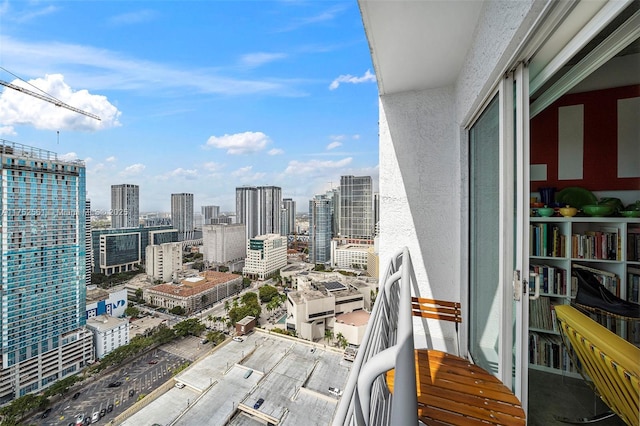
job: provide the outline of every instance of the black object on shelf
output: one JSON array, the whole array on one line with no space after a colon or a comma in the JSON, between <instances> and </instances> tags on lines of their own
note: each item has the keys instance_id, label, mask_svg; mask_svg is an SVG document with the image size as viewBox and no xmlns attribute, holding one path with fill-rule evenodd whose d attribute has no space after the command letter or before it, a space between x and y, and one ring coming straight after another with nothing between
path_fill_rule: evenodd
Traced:
<instances>
[{"instance_id":1,"label":"black object on shelf","mask_svg":"<svg viewBox=\"0 0 640 426\"><path fill-rule=\"evenodd\" d=\"M618 297L603 286L592 272L586 270L574 269L572 273L577 278L578 286L575 299L575 303L605 311L615 315L631 318L640 318L640 304L638 304L624 300Z\"/></svg>"}]
</instances>

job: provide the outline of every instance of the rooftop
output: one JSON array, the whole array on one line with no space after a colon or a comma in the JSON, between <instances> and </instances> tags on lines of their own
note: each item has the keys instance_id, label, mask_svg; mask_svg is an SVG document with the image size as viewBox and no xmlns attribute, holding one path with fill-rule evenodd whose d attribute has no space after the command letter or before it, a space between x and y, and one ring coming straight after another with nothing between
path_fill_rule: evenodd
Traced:
<instances>
[{"instance_id":1,"label":"rooftop","mask_svg":"<svg viewBox=\"0 0 640 426\"><path fill-rule=\"evenodd\" d=\"M348 324L354 326L362 326L367 324L370 317L370 313L362 310L357 310L359 311L354 311L336 316L336 322L341 323Z\"/></svg>"},{"instance_id":2,"label":"rooftop","mask_svg":"<svg viewBox=\"0 0 640 426\"><path fill-rule=\"evenodd\" d=\"M258 425L270 421L281 426L295 426L309 424L330 425L339 399L328 391L330 387L344 388L352 364L344 359L341 351L308 342L258 330L246 337L244 342L228 341L214 349L206 356L178 375L175 380L186 385L183 389L173 387L120 424L124 426L160 424L171 424L177 426L215 424L243 425L247 424ZM264 402L257 411L252 408L259 398L263 398Z\"/></svg>"},{"instance_id":3,"label":"rooftop","mask_svg":"<svg viewBox=\"0 0 640 426\"><path fill-rule=\"evenodd\" d=\"M242 278L240 275L224 273L215 271L206 271L197 277L190 277L183 280L178 285L166 283L151 287L147 290L153 292L169 294L173 296L177 295L181 297L189 297L210 289L218 285Z\"/></svg>"}]
</instances>

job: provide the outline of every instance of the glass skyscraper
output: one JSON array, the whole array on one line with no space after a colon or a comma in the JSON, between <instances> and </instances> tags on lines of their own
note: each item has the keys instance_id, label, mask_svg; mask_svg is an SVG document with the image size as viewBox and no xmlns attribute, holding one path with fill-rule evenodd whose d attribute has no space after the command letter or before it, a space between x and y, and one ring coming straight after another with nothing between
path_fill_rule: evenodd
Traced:
<instances>
[{"instance_id":1,"label":"glass skyscraper","mask_svg":"<svg viewBox=\"0 0 640 426\"><path fill-rule=\"evenodd\" d=\"M236 187L236 214L237 222L245 224L248 239L259 235L274 234L280 234L282 195L280 187L272 186L260 186L256 187L248 186Z\"/></svg>"},{"instance_id":2,"label":"glass skyscraper","mask_svg":"<svg viewBox=\"0 0 640 426\"><path fill-rule=\"evenodd\" d=\"M42 388L84 366L87 354L83 352L74 360L62 359L62 347L85 337L79 329L85 325L86 233L86 209L85 167L83 162L60 160L55 153L11 142L0 140L0 192L2 207L0 242L0 261L2 314L0 318L0 341L2 368L0 380L0 399L19 396ZM45 369L43 359L48 361Z\"/></svg>"},{"instance_id":3,"label":"glass skyscraper","mask_svg":"<svg viewBox=\"0 0 640 426\"><path fill-rule=\"evenodd\" d=\"M188 240L194 237L194 201L193 194L189 193L178 193L176 194L171 194L171 213L172 225L178 232L178 237L180 241Z\"/></svg>"},{"instance_id":4,"label":"glass skyscraper","mask_svg":"<svg viewBox=\"0 0 640 426\"><path fill-rule=\"evenodd\" d=\"M123 184L119 185L111 185L111 227L114 229L122 228L139 227L139 186L131 184Z\"/></svg>"},{"instance_id":5,"label":"glass skyscraper","mask_svg":"<svg viewBox=\"0 0 640 426\"><path fill-rule=\"evenodd\" d=\"M313 199L309 201L309 210L310 214L309 225L309 262L316 264L330 262L331 258L332 221L331 206L331 200L324 195L316 195Z\"/></svg>"},{"instance_id":6,"label":"glass skyscraper","mask_svg":"<svg viewBox=\"0 0 640 426\"><path fill-rule=\"evenodd\" d=\"M373 191L372 178L369 176L341 176L340 191L340 214L339 231L341 237L356 239L372 239L374 234L373 203Z\"/></svg>"}]
</instances>

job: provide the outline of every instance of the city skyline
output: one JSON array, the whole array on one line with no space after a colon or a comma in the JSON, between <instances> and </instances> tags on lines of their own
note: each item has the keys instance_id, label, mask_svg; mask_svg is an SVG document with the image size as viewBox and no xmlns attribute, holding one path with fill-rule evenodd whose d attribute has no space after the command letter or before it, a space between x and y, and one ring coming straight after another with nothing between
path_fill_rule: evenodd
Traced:
<instances>
[{"instance_id":1,"label":"city skyline","mask_svg":"<svg viewBox=\"0 0 640 426\"><path fill-rule=\"evenodd\" d=\"M301 2L242 2L190 2L186 8L181 2L56 2L39 3L7 1L0 8L0 44L0 79L38 92L42 90L73 106L101 117L99 121L5 87L0 95L0 138L60 153L61 158L86 161L88 197L96 211L110 209L110 185L126 183L140 186L140 212L170 211L170 193L194 193L194 206L217 205L223 211L234 211L236 186L281 186L282 195L305 207L314 196L337 186L341 175L370 175L378 183L378 97L371 59L357 4L345 1Z\"/></svg>"}]
</instances>

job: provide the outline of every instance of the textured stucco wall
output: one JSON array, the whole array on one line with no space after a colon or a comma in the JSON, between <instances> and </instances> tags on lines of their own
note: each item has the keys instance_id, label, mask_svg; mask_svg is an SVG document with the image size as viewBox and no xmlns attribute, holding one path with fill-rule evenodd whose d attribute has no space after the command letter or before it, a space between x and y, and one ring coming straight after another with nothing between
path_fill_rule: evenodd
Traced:
<instances>
[{"instance_id":1,"label":"textured stucco wall","mask_svg":"<svg viewBox=\"0 0 640 426\"><path fill-rule=\"evenodd\" d=\"M545 2L539 1L501 1L487 3L479 20L473 45L455 86L434 89L383 95L380 100L380 187L381 201L380 252L381 268L385 268L390 257L403 246L407 246L411 253L419 285L417 291L420 296L464 302L466 298L468 251L467 243L468 199L467 137L463 125L501 76L502 71ZM441 337L449 350L455 335L453 327L439 324L428 324L436 348Z\"/></svg>"}]
</instances>

